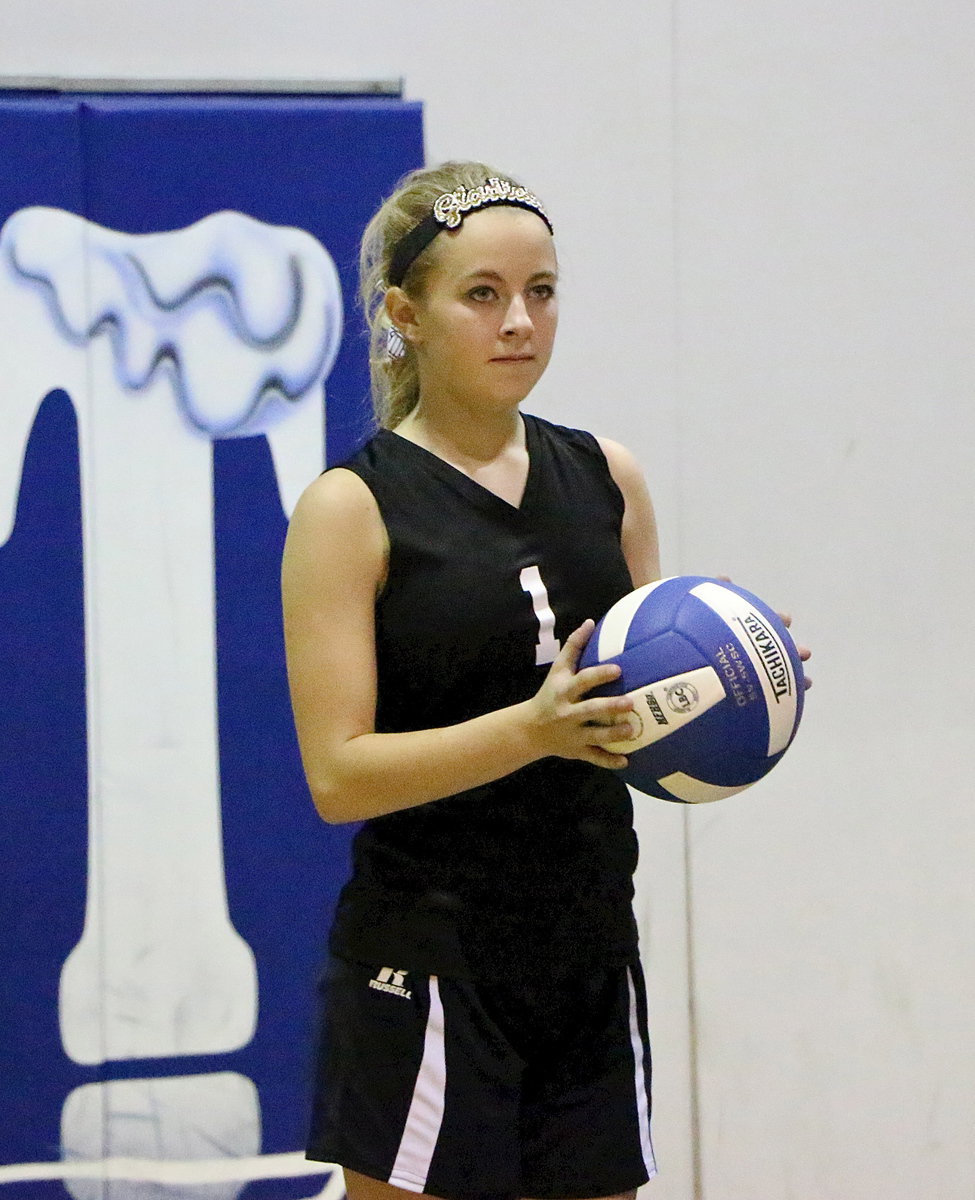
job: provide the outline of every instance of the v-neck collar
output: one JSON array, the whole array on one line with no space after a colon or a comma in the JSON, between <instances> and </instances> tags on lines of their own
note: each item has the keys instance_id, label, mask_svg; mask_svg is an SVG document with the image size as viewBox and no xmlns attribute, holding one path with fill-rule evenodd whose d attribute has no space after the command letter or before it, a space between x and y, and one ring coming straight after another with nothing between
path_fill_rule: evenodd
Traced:
<instances>
[{"instance_id":1,"label":"v-neck collar","mask_svg":"<svg viewBox=\"0 0 975 1200\"><path fill-rule=\"evenodd\" d=\"M413 449L427 468L446 481L453 484L481 503L500 511L506 511L512 514L523 514L534 491L534 481L538 463L537 442L537 428L534 420L529 414L521 413L525 433L525 445L528 456L528 469L524 489L518 506L511 503L432 451L421 445L390 430L383 430L382 433Z\"/></svg>"}]
</instances>

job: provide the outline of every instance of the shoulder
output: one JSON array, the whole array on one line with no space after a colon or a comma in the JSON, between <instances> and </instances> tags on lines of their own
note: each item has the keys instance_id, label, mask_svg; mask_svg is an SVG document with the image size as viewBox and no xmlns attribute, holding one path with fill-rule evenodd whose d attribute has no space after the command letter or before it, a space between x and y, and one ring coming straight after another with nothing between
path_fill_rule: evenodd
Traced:
<instances>
[{"instance_id":1,"label":"shoulder","mask_svg":"<svg viewBox=\"0 0 975 1200\"><path fill-rule=\"evenodd\" d=\"M633 481L641 475L636 460L619 444L596 436L588 431L554 424L537 417L531 417L535 432L536 444L543 448L545 458L557 464L562 472L569 471L577 481L585 480L602 494L608 495L613 505L622 517L627 499L627 491L632 489Z\"/></svg>"},{"instance_id":2,"label":"shoulder","mask_svg":"<svg viewBox=\"0 0 975 1200\"><path fill-rule=\"evenodd\" d=\"M635 456L627 448L617 441L593 434L585 430L559 425L536 416L525 413L525 419L533 424L540 439L576 448L601 461L605 462L617 483L622 479L643 481L643 472Z\"/></svg>"},{"instance_id":3,"label":"shoulder","mask_svg":"<svg viewBox=\"0 0 975 1200\"><path fill-rule=\"evenodd\" d=\"M326 574L338 578L350 572L361 572L377 584L384 576L388 547L386 529L375 497L365 482L351 470L340 467L329 470L311 483L301 495L289 523L283 562L283 577L313 580L318 587Z\"/></svg>"},{"instance_id":4,"label":"shoulder","mask_svg":"<svg viewBox=\"0 0 975 1200\"><path fill-rule=\"evenodd\" d=\"M526 414L526 419L533 423L540 439L581 451L590 457L607 464L615 478L617 471L624 476L636 474L642 477L641 469L634 455L620 443L585 430L559 425L539 417Z\"/></svg>"},{"instance_id":5,"label":"shoulder","mask_svg":"<svg viewBox=\"0 0 975 1200\"><path fill-rule=\"evenodd\" d=\"M610 474L623 496L628 508L636 506L646 509L650 504L650 499L643 469L634 454L621 444L611 439L600 437L596 441L606 461Z\"/></svg>"},{"instance_id":6,"label":"shoulder","mask_svg":"<svg viewBox=\"0 0 975 1200\"><path fill-rule=\"evenodd\" d=\"M594 451L598 454L597 439L587 431L561 425L531 414L525 413L523 418L532 425L539 440L555 445L580 449L590 453Z\"/></svg>"},{"instance_id":7,"label":"shoulder","mask_svg":"<svg viewBox=\"0 0 975 1200\"><path fill-rule=\"evenodd\" d=\"M372 491L360 475L347 465L329 469L314 480L303 492L294 511L292 523L331 521L343 522L369 520L372 514L378 519L379 509Z\"/></svg>"},{"instance_id":8,"label":"shoulder","mask_svg":"<svg viewBox=\"0 0 975 1200\"><path fill-rule=\"evenodd\" d=\"M614 440L603 437L596 437L595 439L607 462L611 473L621 490L626 490L624 484L630 485L643 484L644 478L642 468L633 453L620 443Z\"/></svg>"},{"instance_id":9,"label":"shoulder","mask_svg":"<svg viewBox=\"0 0 975 1200\"><path fill-rule=\"evenodd\" d=\"M377 484L381 478L385 438L379 430L354 452L337 465L331 466L310 483L300 497L292 518L292 526L296 522L338 521L343 522L379 517L379 502L377 496Z\"/></svg>"},{"instance_id":10,"label":"shoulder","mask_svg":"<svg viewBox=\"0 0 975 1200\"><path fill-rule=\"evenodd\" d=\"M526 415L526 419L533 423L535 444L542 449L544 455L564 464L573 464L590 476L606 478L609 463L600 439L585 430L556 424L538 417ZM610 481L615 483L610 470Z\"/></svg>"},{"instance_id":11,"label":"shoulder","mask_svg":"<svg viewBox=\"0 0 975 1200\"><path fill-rule=\"evenodd\" d=\"M643 486L643 471L635 456L619 442L579 429L558 425L540 418L526 415L527 419L533 422L541 440L567 447L607 467L613 480L624 494L628 488Z\"/></svg>"}]
</instances>

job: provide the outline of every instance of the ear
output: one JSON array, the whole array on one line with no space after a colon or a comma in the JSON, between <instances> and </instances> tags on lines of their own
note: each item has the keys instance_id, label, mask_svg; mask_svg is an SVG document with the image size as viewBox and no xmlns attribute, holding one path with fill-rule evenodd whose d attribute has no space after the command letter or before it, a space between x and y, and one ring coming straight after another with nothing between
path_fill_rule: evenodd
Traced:
<instances>
[{"instance_id":1,"label":"ear","mask_svg":"<svg viewBox=\"0 0 975 1200\"><path fill-rule=\"evenodd\" d=\"M417 307L415 303L401 287L392 287L387 290L384 301L386 313L391 323L399 332L408 344L417 345L421 339Z\"/></svg>"}]
</instances>

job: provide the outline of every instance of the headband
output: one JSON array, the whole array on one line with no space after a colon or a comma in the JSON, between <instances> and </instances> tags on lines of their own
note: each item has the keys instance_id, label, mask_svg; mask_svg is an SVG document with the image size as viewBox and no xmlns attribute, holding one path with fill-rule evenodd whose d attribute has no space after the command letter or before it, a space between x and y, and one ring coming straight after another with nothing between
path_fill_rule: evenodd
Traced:
<instances>
[{"instance_id":1,"label":"headband","mask_svg":"<svg viewBox=\"0 0 975 1200\"><path fill-rule=\"evenodd\" d=\"M468 190L461 186L454 191L441 194L434 203L432 210L422 221L401 238L394 248L387 276L389 286L400 286L409 268L419 255L443 229L456 229L462 224L465 214L487 207L500 205L524 208L541 217L550 233L554 233L550 219L536 195L524 187L493 176L478 187Z\"/></svg>"}]
</instances>

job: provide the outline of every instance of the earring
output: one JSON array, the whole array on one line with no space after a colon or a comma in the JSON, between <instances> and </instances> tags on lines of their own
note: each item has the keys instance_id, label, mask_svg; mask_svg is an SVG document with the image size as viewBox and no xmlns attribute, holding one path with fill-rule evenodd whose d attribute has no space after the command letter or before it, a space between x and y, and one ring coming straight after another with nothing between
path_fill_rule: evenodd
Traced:
<instances>
[{"instance_id":1,"label":"earring","mask_svg":"<svg viewBox=\"0 0 975 1200\"><path fill-rule=\"evenodd\" d=\"M400 331L395 327L391 326L386 332L384 349L387 357L394 360L403 358L406 354L406 343Z\"/></svg>"}]
</instances>

